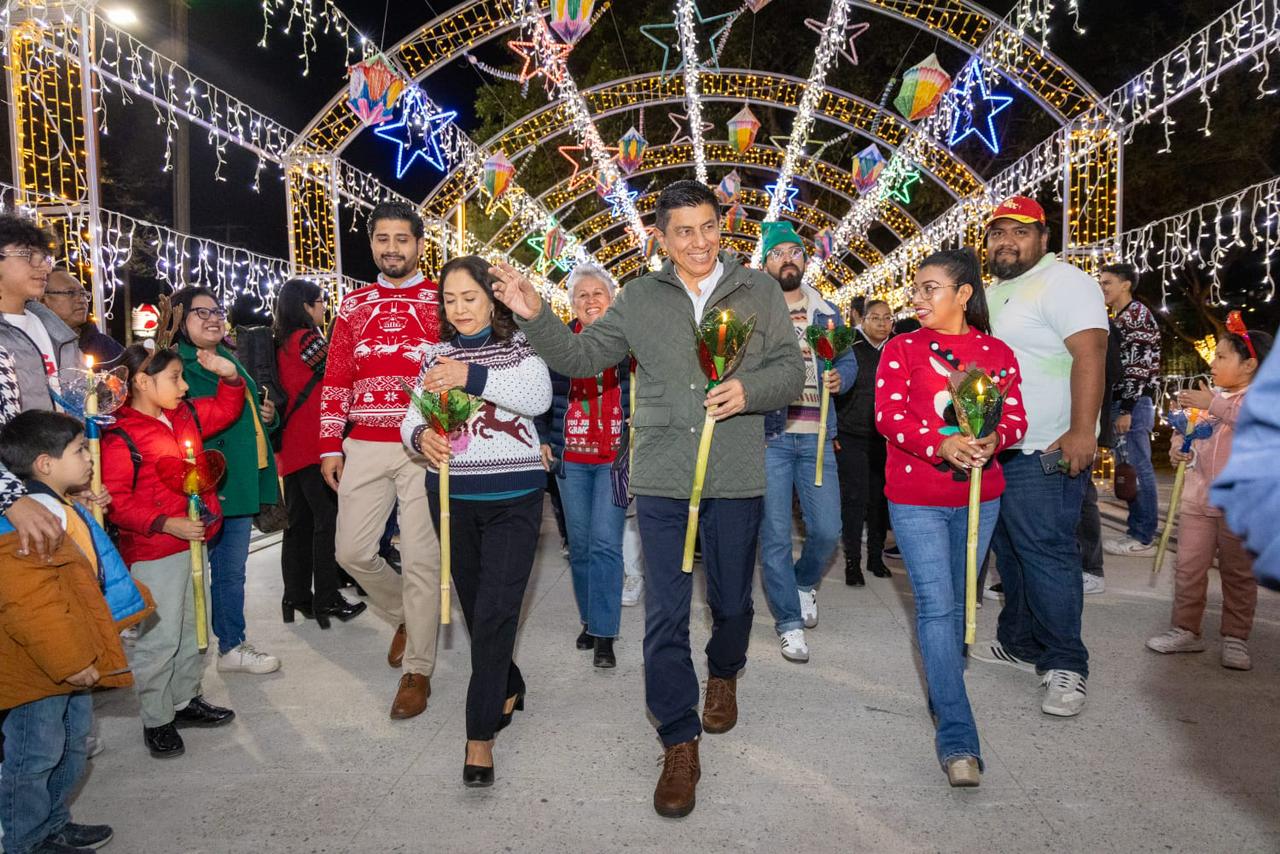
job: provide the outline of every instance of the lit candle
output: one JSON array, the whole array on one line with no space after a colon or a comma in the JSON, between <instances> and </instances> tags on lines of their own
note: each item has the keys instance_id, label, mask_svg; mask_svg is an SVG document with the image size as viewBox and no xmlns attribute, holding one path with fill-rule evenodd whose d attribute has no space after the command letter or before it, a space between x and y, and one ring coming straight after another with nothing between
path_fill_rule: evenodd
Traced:
<instances>
[{"instance_id":1,"label":"lit candle","mask_svg":"<svg viewBox=\"0 0 1280 854\"><path fill-rule=\"evenodd\" d=\"M721 315L721 321L718 330L718 334L717 355L721 356L725 355L727 330L727 325L728 311L723 311Z\"/></svg>"}]
</instances>

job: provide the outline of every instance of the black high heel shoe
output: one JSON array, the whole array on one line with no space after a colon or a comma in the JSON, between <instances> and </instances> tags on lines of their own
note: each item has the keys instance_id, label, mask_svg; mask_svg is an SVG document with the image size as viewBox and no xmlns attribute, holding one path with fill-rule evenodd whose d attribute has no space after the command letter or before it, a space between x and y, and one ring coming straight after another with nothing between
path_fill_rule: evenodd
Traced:
<instances>
[{"instance_id":1,"label":"black high heel shoe","mask_svg":"<svg viewBox=\"0 0 1280 854\"><path fill-rule=\"evenodd\" d=\"M464 747L464 758L463 781L465 787L472 788L491 787L494 782L494 767L465 764L466 751Z\"/></svg>"},{"instance_id":2,"label":"black high heel shoe","mask_svg":"<svg viewBox=\"0 0 1280 854\"><path fill-rule=\"evenodd\" d=\"M284 623L289 624L294 622L295 612L302 615L304 619L315 619L313 607L310 603L306 604L296 603L286 598L282 600L282 617Z\"/></svg>"},{"instance_id":3,"label":"black high heel shoe","mask_svg":"<svg viewBox=\"0 0 1280 854\"><path fill-rule=\"evenodd\" d=\"M522 691L514 695L514 701L511 712L505 712L500 715L499 721L495 728L495 733L504 729L513 721L514 711L524 711L524 704L525 692Z\"/></svg>"}]
</instances>

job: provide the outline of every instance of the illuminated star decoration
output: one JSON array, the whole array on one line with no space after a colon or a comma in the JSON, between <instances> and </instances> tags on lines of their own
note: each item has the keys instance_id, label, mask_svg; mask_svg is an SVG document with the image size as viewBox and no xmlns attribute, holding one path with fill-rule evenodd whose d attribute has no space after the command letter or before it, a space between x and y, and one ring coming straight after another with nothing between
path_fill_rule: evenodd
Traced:
<instances>
[{"instance_id":1,"label":"illuminated star decoration","mask_svg":"<svg viewBox=\"0 0 1280 854\"><path fill-rule=\"evenodd\" d=\"M848 45L847 50L843 47L838 49L838 53L852 65L858 66L859 60L854 40L870 28L870 24L865 22L856 23L851 22L846 25L846 35L848 35ZM805 27L821 36L826 26L825 22L808 17L804 22Z\"/></svg>"},{"instance_id":2,"label":"illuminated star decoration","mask_svg":"<svg viewBox=\"0 0 1280 854\"><path fill-rule=\"evenodd\" d=\"M688 144L692 144L692 139L689 131L687 127L688 119L687 114L673 113L668 113L668 117L675 126L676 130L670 141L670 145ZM714 125L708 122L702 122L702 130L705 132L713 129Z\"/></svg>"},{"instance_id":3,"label":"illuminated star decoration","mask_svg":"<svg viewBox=\"0 0 1280 854\"><path fill-rule=\"evenodd\" d=\"M518 75L518 82L525 84L533 78L540 75L544 77L544 86L550 96L553 86L563 83L566 66L565 61L573 48L573 44L562 44L550 39L545 28L539 27L534 30L534 41L511 40L506 43L508 47L525 61ZM551 63L545 64L539 60L539 51L545 51L551 54Z\"/></svg>"},{"instance_id":4,"label":"illuminated star decoration","mask_svg":"<svg viewBox=\"0 0 1280 854\"><path fill-rule=\"evenodd\" d=\"M624 203L629 202L633 205L640 192L627 189L626 182L618 181L606 195L605 198L610 204L611 215L616 219L626 218L622 208Z\"/></svg>"},{"instance_id":5,"label":"illuminated star decoration","mask_svg":"<svg viewBox=\"0 0 1280 854\"><path fill-rule=\"evenodd\" d=\"M573 152L585 154L585 145L564 145L556 147L558 151L573 167L573 172L569 180L569 190L574 190L581 186L591 182L598 182L593 166L586 166L586 171L582 171L585 164L573 156ZM615 148L607 148L608 151L615 151Z\"/></svg>"},{"instance_id":6,"label":"illuminated star decoration","mask_svg":"<svg viewBox=\"0 0 1280 854\"><path fill-rule=\"evenodd\" d=\"M994 117L1007 108L1014 99L1009 96L989 93L980 63L975 61L970 64L960 85L950 91L957 107L952 123L948 140L948 147L954 147L972 134L977 135L993 154L999 154L1000 146L994 123Z\"/></svg>"},{"instance_id":7,"label":"illuminated star decoration","mask_svg":"<svg viewBox=\"0 0 1280 854\"><path fill-rule=\"evenodd\" d=\"M795 198L799 191L797 187L789 185L786 189L786 198L781 204L781 209L790 212L795 212ZM777 193L777 183L765 185L771 199L775 197Z\"/></svg>"},{"instance_id":8,"label":"illuminated star decoration","mask_svg":"<svg viewBox=\"0 0 1280 854\"><path fill-rule=\"evenodd\" d=\"M439 111L429 103L417 88L407 91L401 100L402 108L400 121L375 127L374 131L377 136L397 143L396 177L400 180L416 159L421 158L441 172L447 171L447 165L440 144L440 134L456 117L456 111Z\"/></svg>"},{"instance_id":9,"label":"illuminated star decoration","mask_svg":"<svg viewBox=\"0 0 1280 854\"><path fill-rule=\"evenodd\" d=\"M920 181L920 170L910 163L903 163L899 165L895 163L881 176L880 181L885 188L887 197L898 201L903 205L909 205L911 201L911 187Z\"/></svg>"},{"instance_id":10,"label":"illuminated star decoration","mask_svg":"<svg viewBox=\"0 0 1280 854\"><path fill-rule=\"evenodd\" d=\"M544 272L551 264L563 272L568 272L573 266L571 262L564 257L564 249L553 259L547 259L545 250L546 235L527 238L526 243L538 253L537 267Z\"/></svg>"},{"instance_id":11,"label":"illuminated star decoration","mask_svg":"<svg viewBox=\"0 0 1280 854\"><path fill-rule=\"evenodd\" d=\"M670 23L640 25L639 29L642 35L663 49L662 69L660 79L664 81L682 69L685 63L685 57L679 49L679 41L677 22L674 18ZM738 12L731 12L705 18L695 3L693 9L697 24L704 25L724 19L736 19ZM717 71L719 70L716 40L728 27L732 26L733 20L729 20L721 29L716 31L708 40L711 48L712 61ZM675 37L675 41L671 43L653 33L660 30L670 30ZM674 68L668 69L670 54L673 49L680 53L680 61Z\"/></svg>"}]
</instances>

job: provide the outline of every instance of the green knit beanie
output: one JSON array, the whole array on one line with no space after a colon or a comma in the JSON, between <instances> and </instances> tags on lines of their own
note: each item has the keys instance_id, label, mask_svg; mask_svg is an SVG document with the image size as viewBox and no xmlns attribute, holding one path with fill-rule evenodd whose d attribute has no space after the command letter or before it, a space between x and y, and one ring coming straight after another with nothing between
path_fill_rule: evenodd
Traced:
<instances>
[{"instance_id":1,"label":"green knit beanie","mask_svg":"<svg viewBox=\"0 0 1280 854\"><path fill-rule=\"evenodd\" d=\"M775 221L762 223L762 233L763 243L762 256L767 258L769 252L778 245L786 243L796 243L804 250L804 243L790 222L784 221Z\"/></svg>"}]
</instances>

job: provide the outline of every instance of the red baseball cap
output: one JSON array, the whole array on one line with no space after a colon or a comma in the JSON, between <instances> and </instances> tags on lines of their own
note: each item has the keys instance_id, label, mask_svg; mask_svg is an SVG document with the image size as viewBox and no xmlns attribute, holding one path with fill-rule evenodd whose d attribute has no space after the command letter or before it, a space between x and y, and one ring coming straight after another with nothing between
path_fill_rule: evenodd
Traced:
<instances>
[{"instance_id":1,"label":"red baseball cap","mask_svg":"<svg viewBox=\"0 0 1280 854\"><path fill-rule=\"evenodd\" d=\"M1041 205L1031 198L1023 196L1013 196L1003 202L993 210L986 223L988 228L997 219L1008 218L1025 224L1036 223L1046 225L1046 215Z\"/></svg>"}]
</instances>

